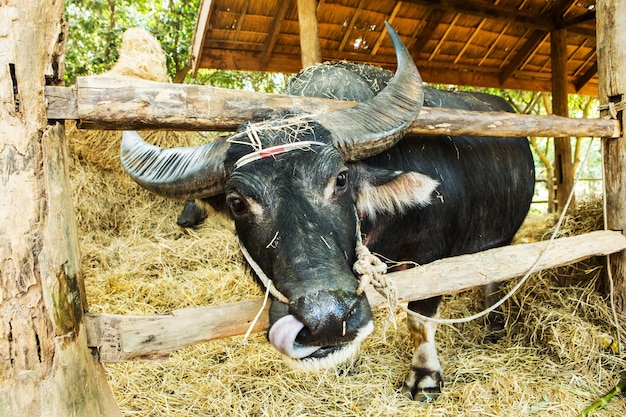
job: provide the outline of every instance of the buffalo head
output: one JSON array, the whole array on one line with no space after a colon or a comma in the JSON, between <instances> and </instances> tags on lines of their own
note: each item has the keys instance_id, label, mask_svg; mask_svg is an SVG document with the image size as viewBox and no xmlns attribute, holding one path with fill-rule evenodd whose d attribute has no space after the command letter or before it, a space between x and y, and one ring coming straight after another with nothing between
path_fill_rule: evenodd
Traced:
<instances>
[{"instance_id":1,"label":"buffalo head","mask_svg":"<svg viewBox=\"0 0 626 417\"><path fill-rule=\"evenodd\" d=\"M163 196L180 199L201 198L223 195L236 226L238 237L253 259L288 300L273 300L270 310L270 341L280 351L304 367L321 368L333 366L352 356L359 344L373 329L371 311L365 294L356 292L359 282L352 269L354 263L358 214L373 217L378 212L397 212L408 206L427 203L436 182L419 174L371 168L360 162L393 146L399 141L417 116L423 101L422 81L410 55L393 29L387 25L398 59L397 72L387 86L376 96L349 109L326 114L302 115L248 124L230 138L191 148L164 149L145 143L136 132L126 132L122 141L121 159L124 169L140 185Z\"/></svg>"}]
</instances>

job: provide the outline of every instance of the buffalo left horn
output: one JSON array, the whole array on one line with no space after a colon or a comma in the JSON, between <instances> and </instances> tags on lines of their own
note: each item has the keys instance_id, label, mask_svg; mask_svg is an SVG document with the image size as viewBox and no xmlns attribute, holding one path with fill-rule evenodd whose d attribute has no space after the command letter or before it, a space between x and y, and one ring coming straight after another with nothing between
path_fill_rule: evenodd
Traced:
<instances>
[{"instance_id":1,"label":"buffalo left horn","mask_svg":"<svg viewBox=\"0 0 626 417\"><path fill-rule=\"evenodd\" d=\"M152 145L144 141L136 131L124 131L122 140L120 157L123 168L130 175L133 180L143 187L155 193L169 198L186 199L208 197L217 195L223 192L226 177L224 163L225 153L230 144L225 139L219 139L201 146L167 149Z\"/></svg>"},{"instance_id":2,"label":"buffalo left horn","mask_svg":"<svg viewBox=\"0 0 626 417\"><path fill-rule=\"evenodd\" d=\"M421 77L409 53L396 32L389 23L385 22L386 27L389 34L396 53L397 63L397 71L386 87L376 96L349 109L329 113L314 115L309 118L321 124L332 134L331 142L341 153L344 158L349 161L357 161L382 152L396 144L404 135L416 118L423 104L424 94Z\"/></svg>"}]
</instances>

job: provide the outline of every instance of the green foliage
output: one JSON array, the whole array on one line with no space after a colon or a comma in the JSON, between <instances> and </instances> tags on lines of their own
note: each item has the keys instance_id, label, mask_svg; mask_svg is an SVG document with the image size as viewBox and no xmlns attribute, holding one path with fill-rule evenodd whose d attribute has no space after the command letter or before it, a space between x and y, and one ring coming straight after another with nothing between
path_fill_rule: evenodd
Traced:
<instances>
[{"instance_id":1,"label":"green foliage","mask_svg":"<svg viewBox=\"0 0 626 417\"><path fill-rule=\"evenodd\" d=\"M146 15L151 11L152 1L144 0L67 0L65 7L68 26L68 38L66 56L66 66L65 77L68 84L74 83L77 76L98 74L110 68L117 58L122 35L128 27L146 27Z\"/></svg>"},{"instance_id":2,"label":"green foliage","mask_svg":"<svg viewBox=\"0 0 626 417\"><path fill-rule=\"evenodd\" d=\"M73 84L77 76L100 74L109 69L117 59L123 33L130 27L140 27L146 29L156 37L166 55L166 64L170 78L175 81L229 88L269 92L278 92L285 84L285 75L269 73L210 70L201 70L196 79L191 79L188 74L189 51L197 18L199 0L66 0L66 15L69 25L65 73L66 83Z\"/></svg>"},{"instance_id":3,"label":"green foliage","mask_svg":"<svg viewBox=\"0 0 626 417\"><path fill-rule=\"evenodd\" d=\"M284 87L286 82L286 78L285 74L260 72L221 70L210 70L206 69L198 71L198 76L194 79L190 79L188 83L207 85L218 87L270 93L275 93L281 91Z\"/></svg>"}]
</instances>

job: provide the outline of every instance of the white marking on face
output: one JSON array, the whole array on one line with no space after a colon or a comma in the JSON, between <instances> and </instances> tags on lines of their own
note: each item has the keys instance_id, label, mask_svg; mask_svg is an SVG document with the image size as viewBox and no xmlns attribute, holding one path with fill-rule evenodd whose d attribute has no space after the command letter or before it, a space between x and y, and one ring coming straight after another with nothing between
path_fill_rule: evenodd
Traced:
<instances>
[{"instance_id":1,"label":"white marking on face","mask_svg":"<svg viewBox=\"0 0 626 417\"><path fill-rule=\"evenodd\" d=\"M258 219L263 219L264 217L264 210L263 206L254 200L250 199L246 199L246 200L248 204L249 211Z\"/></svg>"}]
</instances>

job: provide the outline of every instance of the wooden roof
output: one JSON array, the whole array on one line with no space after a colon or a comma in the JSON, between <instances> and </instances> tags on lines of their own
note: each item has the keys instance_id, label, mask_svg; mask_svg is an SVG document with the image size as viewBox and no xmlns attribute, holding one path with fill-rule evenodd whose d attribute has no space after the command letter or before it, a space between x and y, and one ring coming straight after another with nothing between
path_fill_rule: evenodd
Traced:
<instances>
[{"instance_id":1,"label":"wooden roof","mask_svg":"<svg viewBox=\"0 0 626 417\"><path fill-rule=\"evenodd\" d=\"M597 96L597 78L595 24L595 0L318 0L317 14L322 61L348 60L355 62L367 62L395 70L395 56L383 23L389 20L405 42L426 82L541 91L551 91L551 31L567 29L567 67L569 91ZM201 68L286 72L296 72L301 69L299 23L296 0L202 0L192 47L192 64L194 73Z\"/></svg>"}]
</instances>

